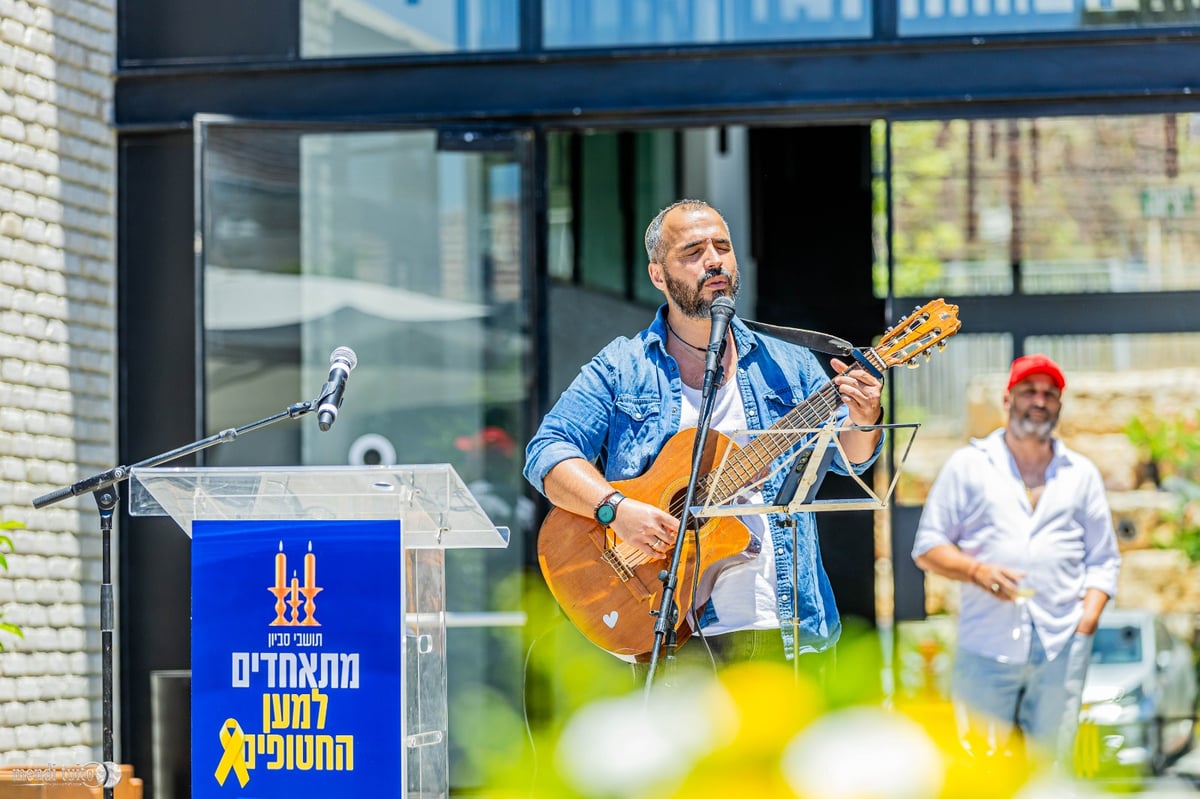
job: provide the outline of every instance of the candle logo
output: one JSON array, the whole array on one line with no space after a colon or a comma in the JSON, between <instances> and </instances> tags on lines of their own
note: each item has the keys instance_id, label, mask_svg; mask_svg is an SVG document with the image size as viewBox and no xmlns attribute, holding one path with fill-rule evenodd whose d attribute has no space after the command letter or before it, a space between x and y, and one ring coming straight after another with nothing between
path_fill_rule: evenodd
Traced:
<instances>
[{"instance_id":1,"label":"candle logo","mask_svg":"<svg viewBox=\"0 0 1200 799\"><path fill-rule=\"evenodd\" d=\"M288 577L287 557L280 539L278 551L275 555L274 584L266 589L275 596L274 610L276 615L269 626L320 626L315 615L316 605L314 597L324 589L316 585L316 557L312 550L312 541L308 542L307 551L303 558L304 582L302 586L294 569L289 582ZM304 610L303 620L299 615L302 605Z\"/></svg>"}]
</instances>

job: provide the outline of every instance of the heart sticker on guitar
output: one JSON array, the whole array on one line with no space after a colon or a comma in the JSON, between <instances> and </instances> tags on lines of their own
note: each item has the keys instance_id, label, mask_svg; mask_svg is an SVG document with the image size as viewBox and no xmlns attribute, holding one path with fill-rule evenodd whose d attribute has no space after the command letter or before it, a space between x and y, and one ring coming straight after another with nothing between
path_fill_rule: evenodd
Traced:
<instances>
[{"instance_id":1,"label":"heart sticker on guitar","mask_svg":"<svg viewBox=\"0 0 1200 799\"><path fill-rule=\"evenodd\" d=\"M617 610L614 610L603 616L602 620L609 629L615 628L619 615Z\"/></svg>"}]
</instances>

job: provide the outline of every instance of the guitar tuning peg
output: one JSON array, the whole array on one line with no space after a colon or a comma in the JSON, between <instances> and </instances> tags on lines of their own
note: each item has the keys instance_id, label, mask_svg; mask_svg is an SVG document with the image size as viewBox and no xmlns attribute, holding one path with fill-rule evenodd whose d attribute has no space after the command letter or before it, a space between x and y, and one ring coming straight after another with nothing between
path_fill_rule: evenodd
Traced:
<instances>
[{"instance_id":1,"label":"guitar tuning peg","mask_svg":"<svg viewBox=\"0 0 1200 799\"><path fill-rule=\"evenodd\" d=\"M915 357L905 362L905 366L910 369L914 369L919 368L920 364Z\"/></svg>"},{"instance_id":2,"label":"guitar tuning peg","mask_svg":"<svg viewBox=\"0 0 1200 799\"><path fill-rule=\"evenodd\" d=\"M948 342L943 340L936 344L937 351L943 351L946 349Z\"/></svg>"},{"instance_id":3,"label":"guitar tuning peg","mask_svg":"<svg viewBox=\"0 0 1200 799\"><path fill-rule=\"evenodd\" d=\"M927 349L924 353L924 357L926 362L930 360L932 356L932 352L928 350Z\"/></svg>"}]
</instances>

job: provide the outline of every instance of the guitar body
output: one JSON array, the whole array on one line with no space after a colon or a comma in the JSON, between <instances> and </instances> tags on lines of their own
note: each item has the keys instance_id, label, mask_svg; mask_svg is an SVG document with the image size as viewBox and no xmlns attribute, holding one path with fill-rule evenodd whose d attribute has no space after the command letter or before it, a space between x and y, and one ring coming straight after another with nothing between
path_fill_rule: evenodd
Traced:
<instances>
[{"instance_id":1,"label":"guitar body","mask_svg":"<svg viewBox=\"0 0 1200 799\"><path fill-rule=\"evenodd\" d=\"M610 529L602 527L595 521L554 507L541 525L537 543L540 568L551 592L572 623L595 645L626 660L647 660L654 646L656 617L651 613L660 609L663 585L658 575L670 565L671 549L662 558L648 559L642 552L622 543ZM694 524L685 534L674 599L680 611L675 643L682 645L693 632L688 619L693 603L701 604L708 599L714 581L722 568L754 558L749 530L736 516L705 519L699 533L699 583L696 579L697 548ZM611 483L626 496L655 505L679 518L686 496L696 429L681 430L668 441L648 471L640 477ZM701 478L722 461L727 450L738 448L725 434L709 430L701 466ZM697 494L693 504L704 505L703 497Z\"/></svg>"}]
</instances>

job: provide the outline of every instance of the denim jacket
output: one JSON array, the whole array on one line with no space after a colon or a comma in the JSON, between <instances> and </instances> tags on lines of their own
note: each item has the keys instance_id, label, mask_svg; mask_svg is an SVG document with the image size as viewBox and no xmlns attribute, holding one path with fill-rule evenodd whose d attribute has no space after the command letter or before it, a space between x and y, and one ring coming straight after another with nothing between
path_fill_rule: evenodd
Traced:
<instances>
[{"instance_id":1,"label":"denim jacket","mask_svg":"<svg viewBox=\"0 0 1200 799\"><path fill-rule=\"evenodd\" d=\"M524 475L544 495L544 476L559 462L578 457L596 463L609 481L637 478L648 470L669 438L679 431L682 396L678 365L666 349L665 305L660 308L653 323L634 338L618 337L591 359L554 405L527 447ZM841 625L833 593L821 560L814 514L798 513L794 552L792 531L780 513L769 516L778 584L777 602L786 652L821 652L832 646L840 635ZM754 334L735 316L731 324L738 351L736 382L742 396L748 428L766 430L829 379L811 351L773 338ZM799 642L793 641L793 558L796 562ZM786 475L782 469L762 487L768 502L775 496ZM719 610L709 602L701 619L701 627L714 621ZM839 453L831 468L838 473L848 474ZM868 462L854 466L857 473L866 469L879 454L883 441ZM836 416L845 419L847 408L839 404Z\"/></svg>"}]
</instances>

